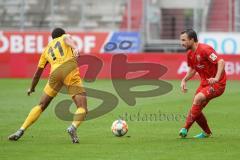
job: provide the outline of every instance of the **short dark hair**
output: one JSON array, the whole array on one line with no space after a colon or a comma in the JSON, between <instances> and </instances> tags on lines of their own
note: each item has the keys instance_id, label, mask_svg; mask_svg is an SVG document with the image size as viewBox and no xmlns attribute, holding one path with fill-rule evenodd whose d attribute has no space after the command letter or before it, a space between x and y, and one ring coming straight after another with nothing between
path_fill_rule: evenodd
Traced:
<instances>
[{"instance_id":1,"label":"short dark hair","mask_svg":"<svg viewBox=\"0 0 240 160\"><path fill-rule=\"evenodd\" d=\"M198 42L198 40L197 33L192 29L187 29L183 31L182 30L181 34L185 34L186 33L189 39L194 39L194 42Z\"/></svg>"},{"instance_id":2,"label":"short dark hair","mask_svg":"<svg viewBox=\"0 0 240 160\"><path fill-rule=\"evenodd\" d=\"M65 30L61 28L55 28L54 30L53 28L52 34L51 34L53 39L60 37L64 34L65 34Z\"/></svg>"}]
</instances>

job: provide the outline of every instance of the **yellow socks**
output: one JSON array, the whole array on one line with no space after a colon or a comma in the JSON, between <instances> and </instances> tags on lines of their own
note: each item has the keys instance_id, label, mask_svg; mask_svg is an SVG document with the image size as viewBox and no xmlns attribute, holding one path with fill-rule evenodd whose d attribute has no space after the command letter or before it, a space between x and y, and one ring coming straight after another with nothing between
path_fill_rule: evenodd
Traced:
<instances>
[{"instance_id":1,"label":"yellow socks","mask_svg":"<svg viewBox=\"0 0 240 160\"><path fill-rule=\"evenodd\" d=\"M20 129L25 130L38 119L42 112L42 110L40 106L38 105L33 108L32 109L29 114L25 121L21 127Z\"/></svg>"},{"instance_id":2,"label":"yellow socks","mask_svg":"<svg viewBox=\"0 0 240 160\"><path fill-rule=\"evenodd\" d=\"M72 124L75 128L78 128L82 121L84 121L86 114L86 110L84 108L80 107L78 108L76 109L78 110L76 110Z\"/></svg>"},{"instance_id":3,"label":"yellow socks","mask_svg":"<svg viewBox=\"0 0 240 160\"><path fill-rule=\"evenodd\" d=\"M40 106L38 105L33 108L32 109L29 114L25 121L21 127L20 129L25 130L35 122L40 116L42 112L42 110ZM72 124L76 129L80 125L82 121L84 121L86 114L86 110L84 108L80 107L76 110L73 120Z\"/></svg>"}]
</instances>

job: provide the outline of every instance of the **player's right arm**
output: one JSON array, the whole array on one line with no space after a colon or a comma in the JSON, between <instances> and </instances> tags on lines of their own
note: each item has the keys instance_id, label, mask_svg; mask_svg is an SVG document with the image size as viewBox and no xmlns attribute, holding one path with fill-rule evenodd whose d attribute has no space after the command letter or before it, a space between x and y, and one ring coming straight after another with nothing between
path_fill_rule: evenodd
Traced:
<instances>
[{"instance_id":1,"label":"player's right arm","mask_svg":"<svg viewBox=\"0 0 240 160\"><path fill-rule=\"evenodd\" d=\"M186 94L187 90L186 82L192 78L196 73L196 70L190 67L189 68L189 69L184 78L182 79L181 84L181 89L184 94L185 92Z\"/></svg>"},{"instance_id":2,"label":"player's right arm","mask_svg":"<svg viewBox=\"0 0 240 160\"><path fill-rule=\"evenodd\" d=\"M45 56L45 51L44 51L41 56L39 61L37 69L34 74L31 85L27 92L28 96L30 96L32 92L36 91L35 90L35 86L36 87L42 74L42 73L48 62Z\"/></svg>"},{"instance_id":3,"label":"player's right arm","mask_svg":"<svg viewBox=\"0 0 240 160\"><path fill-rule=\"evenodd\" d=\"M31 85L27 92L28 96L30 96L33 91L34 93L35 89L35 88L38 83L44 69L45 68L40 68L38 67L33 77Z\"/></svg>"}]
</instances>

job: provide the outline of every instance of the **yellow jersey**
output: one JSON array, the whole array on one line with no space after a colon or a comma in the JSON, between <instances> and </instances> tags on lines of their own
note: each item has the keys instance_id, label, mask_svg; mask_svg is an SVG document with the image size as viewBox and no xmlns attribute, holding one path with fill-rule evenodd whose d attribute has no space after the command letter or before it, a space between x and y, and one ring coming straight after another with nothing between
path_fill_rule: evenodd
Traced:
<instances>
[{"instance_id":1,"label":"yellow jersey","mask_svg":"<svg viewBox=\"0 0 240 160\"><path fill-rule=\"evenodd\" d=\"M71 47L64 43L64 37L68 35L65 34L60 37L56 38L49 42L47 46L45 48L40 58L38 66L40 68L44 68L47 63L50 63L51 67L51 73L57 68L61 65L70 60L73 60L74 58L73 52ZM75 62L76 64L76 59Z\"/></svg>"}]
</instances>

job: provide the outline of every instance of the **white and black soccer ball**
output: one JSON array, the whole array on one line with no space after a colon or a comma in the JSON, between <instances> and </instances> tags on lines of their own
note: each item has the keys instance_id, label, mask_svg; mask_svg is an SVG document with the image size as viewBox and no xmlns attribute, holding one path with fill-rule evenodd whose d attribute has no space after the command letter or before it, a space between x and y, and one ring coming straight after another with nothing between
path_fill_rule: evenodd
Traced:
<instances>
[{"instance_id":1,"label":"white and black soccer ball","mask_svg":"<svg viewBox=\"0 0 240 160\"><path fill-rule=\"evenodd\" d=\"M121 119L117 120L115 120L112 124L111 129L113 134L118 137L124 136L128 131L128 126L126 122L127 121L125 121Z\"/></svg>"}]
</instances>

